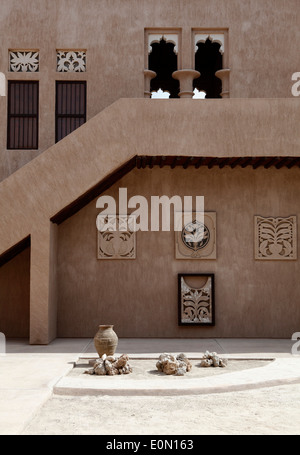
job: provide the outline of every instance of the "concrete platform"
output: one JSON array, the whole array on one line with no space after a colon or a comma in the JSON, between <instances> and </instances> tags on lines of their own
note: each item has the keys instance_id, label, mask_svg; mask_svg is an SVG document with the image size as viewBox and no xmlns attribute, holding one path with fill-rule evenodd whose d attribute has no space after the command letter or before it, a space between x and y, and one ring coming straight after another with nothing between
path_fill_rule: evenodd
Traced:
<instances>
[{"instance_id":1,"label":"concrete platform","mask_svg":"<svg viewBox=\"0 0 300 455\"><path fill-rule=\"evenodd\" d=\"M138 379L131 375L114 377L102 377L85 375L84 383L82 377L69 375L78 359L89 359L97 356L92 339L56 339L48 346L30 346L26 340L8 340L6 346L6 355L0 357L0 434L19 434L24 427L53 392L58 394L93 395L157 395L220 393L235 390L244 390L255 388L300 383L300 357L293 355L291 351L294 341L290 340L260 339L129 339L120 339L116 356L126 352L134 362L146 360L155 363L155 359L163 352L177 353L183 352L191 359L197 362L206 350L215 351L221 356L230 359L275 359L259 367L237 370L211 376L197 377L192 376L176 377L161 377L147 372L154 366L148 366L144 377L140 375ZM87 376L94 381L87 383Z\"/></svg>"},{"instance_id":2,"label":"concrete platform","mask_svg":"<svg viewBox=\"0 0 300 455\"><path fill-rule=\"evenodd\" d=\"M300 369L295 367L299 367L299 360L295 366L295 359L278 359L267 361L258 361L254 359L238 359L230 360L226 369L204 368L199 368L199 361L194 363L191 371L184 376L168 376L155 372L155 359L136 359L130 362L134 370L130 375L114 376L94 376L83 374L88 369L88 365L75 368L74 370L82 370L77 374L73 371L57 382L53 390L56 395L72 395L76 396L83 395L140 396L151 396L192 395L238 391L296 383L300 383ZM241 369L231 366L238 363L248 366Z\"/></svg>"}]
</instances>

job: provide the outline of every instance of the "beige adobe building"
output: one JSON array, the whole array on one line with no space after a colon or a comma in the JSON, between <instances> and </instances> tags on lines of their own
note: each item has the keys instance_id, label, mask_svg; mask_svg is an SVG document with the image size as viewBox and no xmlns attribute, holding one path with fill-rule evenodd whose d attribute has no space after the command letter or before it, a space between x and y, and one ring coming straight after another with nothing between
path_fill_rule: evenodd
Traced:
<instances>
[{"instance_id":1,"label":"beige adobe building","mask_svg":"<svg viewBox=\"0 0 300 455\"><path fill-rule=\"evenodd\" d=\"M0 71L6 78L5 96L0 96L0 330L8 337L25 337L33 344L47 344L57 337L93 337L99 324L113 324L119 337L172 337L177 338L250 337L288 338L300 328L300 259L297 245L300 209L300 100L292 95L292 75L300 69L299 0L165 0L161 2L154 0L1 0L0 19ZM207 243L189 239L190 226L179 236L172 231L136 232L124 250L109 248L96 230L97 200L100 195L109 195L118 200L119 188L127 188L128 199L138 194L150 201L151 196L205 196ZM160 87L170 94L170 99L151 99ZM193 100L196 89L206 98ZM179 275L190 275L182 285ZM202 295L202 307L197 297Z\"/></svg>"}]
</instances>

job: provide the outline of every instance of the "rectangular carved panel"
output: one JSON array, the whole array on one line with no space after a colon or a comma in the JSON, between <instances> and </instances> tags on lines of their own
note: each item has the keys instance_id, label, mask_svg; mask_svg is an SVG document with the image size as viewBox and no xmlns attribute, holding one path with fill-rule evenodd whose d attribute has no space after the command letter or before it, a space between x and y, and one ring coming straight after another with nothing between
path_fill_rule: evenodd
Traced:
<instances>
[{"instance_id":1,"label":"rectangular carved panel","mask_svg":"<svg viewBox=\"0 0 300 455\"><path fill-rule=\"evenodd\" d=\"M58 50L57 51L57 72L86 72L86 51Z\"/></svg>"},{"instance_id":2,"label":"rectangular carved panel","mask_svg":"<svg viewBox=\"0 0 300 455\"><path fill-rule=\"evenodd\" d=\"M39 72L39 52L35 51L9 51L9 72Z\"/></svg>"},{"instance_id":3,"label":"rectangular carved panel","mask_svg":"<svg viewBox=\"0 0 300 455\"><path fill-rule=\"evenodd\" d=\"M211 326L215 324L214 303L214 274L178 274L178 321L179 325L200 325Z\"/></svg>"}]
</instances>

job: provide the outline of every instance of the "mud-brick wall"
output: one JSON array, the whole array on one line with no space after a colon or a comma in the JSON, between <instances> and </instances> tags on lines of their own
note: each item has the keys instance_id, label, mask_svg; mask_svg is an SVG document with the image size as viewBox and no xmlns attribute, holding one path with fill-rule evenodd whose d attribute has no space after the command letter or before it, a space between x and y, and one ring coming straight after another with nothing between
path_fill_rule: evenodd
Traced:
<instances>
[{"instance_id":1,"label":"mud-brick wall","mask_svg":"<svg viewBox=\"0 0 300 455\"><path fill-rule=\"evenodd\" d=\"M136 260L96 260L96 217L99 212L95 200L58 227L58 241L57 292L58 296L58 337L90 337L94 335L99 324L113 324L119 336L124 337L265 337L288 338L299 329L300 311L299 260L291 261L258 261L254 259L254 216L299 216L299 194L300 190L299 169L276 169L228 168L172 169L166 168L136 169L126 176L105 193L113 196L118 200L119 187L128 189L128 196L143 195L150 201L151 195L166 196L200 195L205 197L205 210L217 212L217 260L175 260L175 245L174 232L137 232ZM178 309L177 274L182 273L209 273L215 273L215 311L216 323L214 327L178 327Z\"/></svg>"}]
</instances>

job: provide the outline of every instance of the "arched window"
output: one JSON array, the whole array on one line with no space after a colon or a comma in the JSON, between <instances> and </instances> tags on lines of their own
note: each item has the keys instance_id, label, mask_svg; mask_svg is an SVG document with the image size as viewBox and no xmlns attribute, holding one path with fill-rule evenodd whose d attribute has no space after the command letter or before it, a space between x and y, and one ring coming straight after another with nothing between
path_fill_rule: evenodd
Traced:
<instances>
[{"instance_id":1,"label":"arched window","mask_svg":"<svg viewBox=\"0 0 300 455\"><path fill-rule=\"evenodd\" d=\"M205 42L200 42L195 45L199 48L195 54L195 69L201 73L201 76L193 81L193 87L206 93L206 98L221 98L222 86L221 80L215 76L215 73L223 67L223 57L221 51L221 44L212 40L208 37Z\"/></svg>"},{"instance_id":2,"label":"arched window","mask_svg":"<svg viewBox=\"0 0 300 455\"><path fill-rule=\"evenodd\" d=\"M160 89L164 92L170 92L170 98L178 98L180 88L179 85L179 81L172 78L172 73L178 69L177 56L174 50L175 44L171 42L168 42L162 37L159 42L155 42L151 43L152 50L148 57L148 66L149 70L156 72L157 76L150 81L150 92L158 92Z\"/></svg>"}]
</instances>

